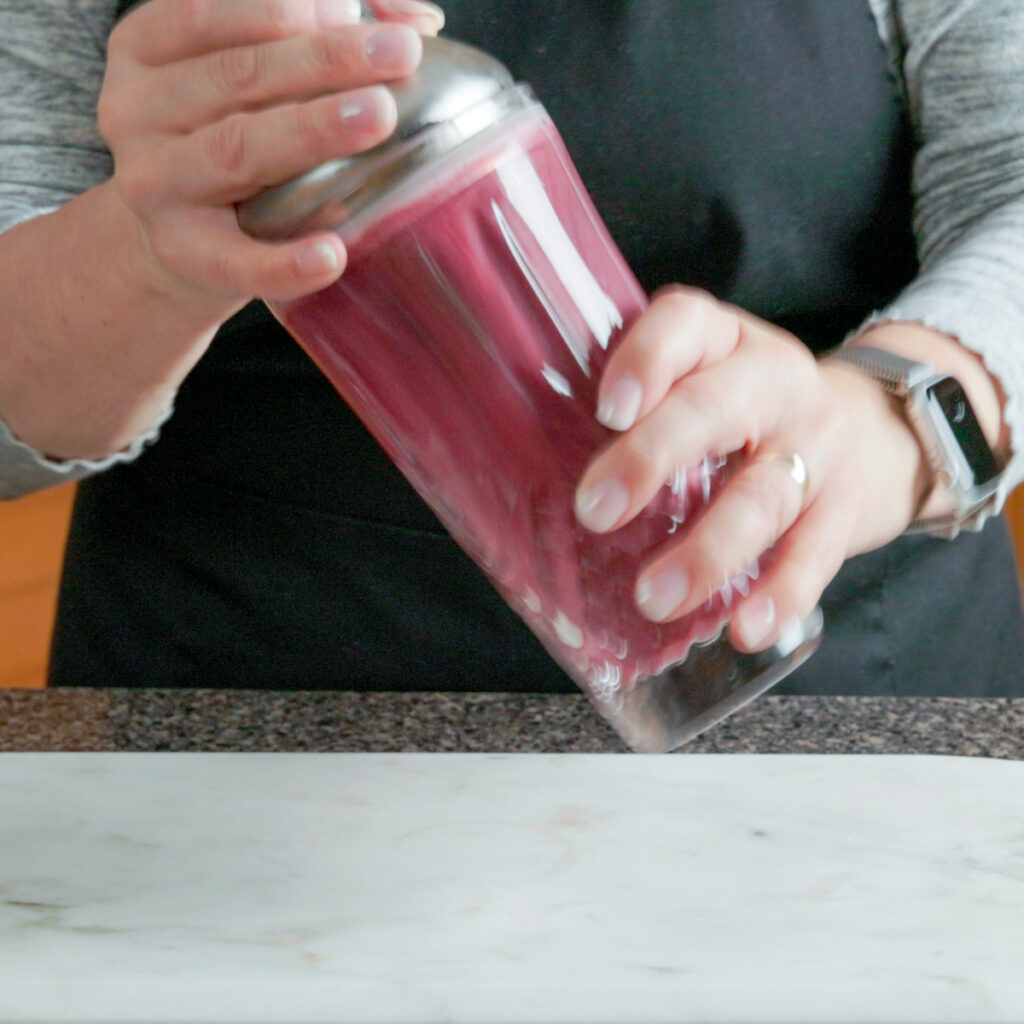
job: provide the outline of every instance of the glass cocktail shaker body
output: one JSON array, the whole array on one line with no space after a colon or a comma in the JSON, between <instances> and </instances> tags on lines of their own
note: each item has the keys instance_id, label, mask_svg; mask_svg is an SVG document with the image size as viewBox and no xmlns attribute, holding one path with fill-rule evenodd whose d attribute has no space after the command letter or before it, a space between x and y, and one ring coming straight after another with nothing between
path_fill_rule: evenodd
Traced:
<instances>
[{"instance_id":1,"label":"glass cocktail shaker body","mask_svg":"<svg viewBox=\"0 0 1024 1024\"><path fill-rule=\"evenodd\" d=\"M244 227L261 237L280 237L329 224L348 247L349 263L340 281L317 294L271 308L328 377L454 537L633 750L658 751L676 747L775 683L815 650L822 625L818 612L777 648L755 656L739 654L720 636L736 591L745 591L758 566L729 581L696 612L674 623L652 624L636 611L633 594L638 567L713 498L729 467L719 458L680 468L637 519L608 535L591 534L576 523L572 499L583 469L610 434L595 419L597 387L604 364L622 332L643 312L647 300L592 204L552 121L531 92L495 71L480 52L441 40L425 40L425 73L440 82L441 112L424 117L415 81L405 85L416 127L350 167L343 162L262 197L239 213ZM470 74L476 94L454 103L443 83L454 60L461 76L468 60L485 66L485 75Z\"/></svg>"}]
</instances>

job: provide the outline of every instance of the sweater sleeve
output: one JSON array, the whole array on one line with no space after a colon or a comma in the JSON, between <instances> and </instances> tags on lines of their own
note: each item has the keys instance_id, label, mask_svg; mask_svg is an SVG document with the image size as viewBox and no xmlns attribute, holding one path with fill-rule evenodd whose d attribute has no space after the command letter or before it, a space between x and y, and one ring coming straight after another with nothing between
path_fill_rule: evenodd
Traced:
<instances>
[{"instance_id":1,"label":"sweater sleeve","mask_svg":"<svg viewBox=\"0 0 1024 1024\"><path fill-rule=\"evenodd\" d=\"M106 40L115 16L116 0L0 0L0 95L4 96L0 122L0 231L57 208L76 195L109 178L112 168L110 155L99 136L96 124L96 107L104 73ZM0 498L10 498L85 476L134 457L157 435L159 424L125 450L102 460L51 460L16 438L0 419Z\"/></svg>"},{"instance_id":2,"label":"sweater sleeve","mask_svg":"<svg viewBox=\"0 0 1024 1024\"><path fill-rule=\"evenodd\" d=\"M998 502L988 513L1000 507L1008 491L1024 478L1024 4L1015 0L871 0L883 32L895 53L918 145L913 171L916 234L921 268L918 276L888 307L877 312L868 322L915 321L948 334L979 355L1005 394L1004 421L1009 429L1012 455ZM985 516L968 526L979 527Z\"/></svg>"},{"instance_id":3,"label":"sweater sleeve","mask_svg":"<svg viewBox=\"0 0 1024 1024\"><path fill-rule=\"evenodd\" d=\"M52 211L77 194L108 178L112 170L111 157L97 131L96 108L104 73L106 40L115 12L115 0L44 0L28 5L15 0L0 0L0 91L5 98L0 123L0 231L42 213Z\"/></svg>"}]
</instances>

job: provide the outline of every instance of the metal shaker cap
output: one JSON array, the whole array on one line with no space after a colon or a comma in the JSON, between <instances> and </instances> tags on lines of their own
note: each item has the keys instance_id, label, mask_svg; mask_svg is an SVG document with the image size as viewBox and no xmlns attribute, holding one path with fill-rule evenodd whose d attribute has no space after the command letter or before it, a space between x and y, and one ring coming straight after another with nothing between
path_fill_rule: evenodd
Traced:
<instances>
[{"instance_id":1,"label":"metal shaker cap","mask_svg":"<svg viewBox=\"0 0 1024 1024\"><path fill-rule=\"evenodd\" d=\"M423 60L414 75L387 85L395 98L398 115L397 128L391 137L370 150L324 164L284 184L267 189L238 207L238 218L241 228L256 238L279 240L314 230L336 228L383 195L409 175L533 101L528 87L515 88L511 74L499 61L474 47L448 39L423 37Z\"/></svg>"}]
</instances>

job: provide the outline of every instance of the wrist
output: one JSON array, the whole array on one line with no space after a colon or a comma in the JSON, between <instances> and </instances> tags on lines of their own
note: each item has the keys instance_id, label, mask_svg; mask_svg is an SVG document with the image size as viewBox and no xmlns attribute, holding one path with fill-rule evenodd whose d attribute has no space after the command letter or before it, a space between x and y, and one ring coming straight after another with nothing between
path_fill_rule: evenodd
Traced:
<instances>
[{"instance_id":1,"label":"wrist","mask_svg":"<svg viewBox=\"0 0 1024 1024\"><path fill-rule=\"evenodd\" d=\"M931 365L938 374L947 374L957 379L965 390L989 445L996 454L1005 460L1009 450L1009 432L1003 420L1005 396L997 379L990 375L981 359L952 336L919 323L889 322L869 328L847 342L847 346L868 346L878 348L911 360Z\"/></svg>"},{"instance_id":2,"label":"wrist","mask_svg":"<svg viewBox=\"0 0 1024 1024\"><path fill-rule=\"evenodd\" d=\"M995 381L986 373L981 363L951 338L917 325L891 324L865 334L831 354L831 363L847 366L873 379L901 404L904 421L917 440L926 479L909 526L910 532L927 532L953 538L963 525L976 529L998 508L1004 458L996 447L1003 433L1001 422L1001 394Z\"/></svg>"},{"instance_id":3,"label":"wrist","mask_svg":"<svg viewBox=\"0 0 1024 1024\"><path fill-rule=\"evenodd\" d=\"M848 556L863 553L887 543L906 530L927 494L930 474L917 439L906 419L901 403L877 382L849 365L826 356L819 360L820 368L827 380L847 422L846 458L852 460L859 485L855 492L860 504L856 526L850 540Z\"/></svg>"},{"instance_id":4,"label":"wrist","mask_svg":"<svg viewBox=\"0 0 1024 1024\"><path fill-rule=\"evenodd\" d=\"M40 215L0 235L0 271L9 285L0 301L5 327L0 354L0 411L15 437L52 460L102 458L127 448L166 414L178 385L205 350L220 320L230 312L175 306L173 291L160 289L140 249L137 224L109 185L87 191L52 213Z\"/></svg>"}]
</instances>

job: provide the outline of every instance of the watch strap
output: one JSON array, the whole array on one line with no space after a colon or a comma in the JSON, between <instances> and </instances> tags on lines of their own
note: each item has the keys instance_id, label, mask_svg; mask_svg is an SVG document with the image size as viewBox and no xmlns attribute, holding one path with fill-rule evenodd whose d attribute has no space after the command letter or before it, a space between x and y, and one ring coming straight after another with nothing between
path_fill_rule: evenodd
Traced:
<instances>
[{"instance_id":1,"label":"watch strap","mask_svg":"<svg viewBox=\"0 0 1024 1024\"><path fill-rule=\"evenodd\" d=\"M875 347L856 345L846 345L829 353L829 359L845 363L863 371L896 397L905 399L909 407L914 391L940 376L932 365L915 361ZM1003 497L997 482L988 489L980 501L966 508L962 507L946 515L926 518L916 517L907 528L906 533L925 533L948 538L956 537L962 527L978 530L990 516L998 512ZM936 449L930 438L923 437L921 419L908 415L908 424L915 433L934 475L932 482L922 497L920 507L924 506L933 492L943 469L936 456Z\"/></svg>"},{"instance_id":2,"label":"watch strap","mask_svg":"<svg viewBox=\"0 0 1024 1024\"><path fill-rule=\"evenodd\" d=\"M868 346L850 345L835 350L829 355L831 359L851 364L865 371L892 393L903 396L925 381L935 376L935 368L929 364L917 362L884 350Z\"/></svg>"}]
</instances>

